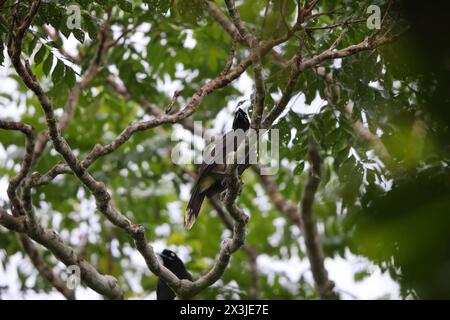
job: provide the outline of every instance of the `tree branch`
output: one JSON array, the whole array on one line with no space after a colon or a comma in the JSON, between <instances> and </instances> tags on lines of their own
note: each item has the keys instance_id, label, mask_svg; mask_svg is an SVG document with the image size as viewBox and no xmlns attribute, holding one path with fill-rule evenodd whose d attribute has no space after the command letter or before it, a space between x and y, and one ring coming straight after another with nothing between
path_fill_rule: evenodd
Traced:
<instances>
[{"instance_id":1,"label":"tree branch","mask_svg":"<svg viewBox=\"0 0 450 320\"><path fill-rule=\"evenodd\" d=\"M386 147L381 140L377 135L372 133L360 120L353 120L352 113L354 104L351 99L345 106L345 115L353 128L354 131L358 138L367 143L372 147L375 153L385 165L388 168L395 172L394 163L390 154Z\"/></svg>"},{"instance_id":2,"label":"tree branch","mask_svg":"<svg viewBox=\"0 0 450 320\"><path fill-rule=\"evenodd\" d=\"M262 122L262 127L266 129L270 128L270 127L279 115L283 112L291 98L297 83L300 72L301 71L299 67L300 61L300 55L296 54L292 60L292 68L290 76L287 84L284 90L281 98L275 106L271 109Z\"/></svg>"},{"instance_id":3,"label":"tree branch","mask_svg":"<svg viewBox=\"0 0 450 320\"><path fill-rule=\"evenodd\" d=\"M304 238L311 269L318 293L321 299L338 299L338 295L333 291L334 283L328 278L328 274L324 264L324 255L322 246L317 228L316 221L313 211L313 204L316 192L318 188L320 181L322 161L319 151L319 146L315 141L311 141L309 152L309 160L311 165L300 203L300 210L302 222Z\"/></svg>"},{"instance_id":4,"label":"tree branch","mask_svg":"<svg viewBox=\"0 0 450 320\"><path fill-rule=\"evenodd\" d=\"M261 121L264 110L265 95L266 95L265 85L262 72L262 64L261 57L258 50L258 42L257 37L253 36L250 42L251 48L254 54L253 68L255 81L255 93L253 107L253 111L251 121L251 127L254 129L259 129L261 126Z\"/></svg>"},{"instance_id":5,"label":"tree branch","mask_svg":"<svg viewBox=\"0 0 450 320\"><path fill-rule=\"evenodd\" d=\"M321 53L303 61L301 63L299 67L302 72L307 69L315 66L326 60L331 59L342 58L356 54L363 51L367 51L375 49L378 47L392 42L396 36L390 36L384 35L371 40L367 38L361 42L338 50L332 47L326 50Z\"/></svg>"},{"instance_id":6,"label":"tree branch","mask_svg":"<svg viewBox=\"0 0 450 320\"><path fill-rule=\"evenodd\" d=\"M36 247L30 239L24 234L20 234L19 237L22 246L29 257L31 261L34 266L45 279L68 300L75 300L75 292L69 289L61 278L57 276L42 257Z\"/></svg>"},{"instance_id":7,"label":"tree branch","mask_svg":"<svg viewBox=\"0 0 450 320\"><path fill-rule=\"evenodd\" d=\"M306 3L304 9L303 7L302 14L303 18L308 17L312 12L314 8L317 4L320 1L318 0L313 0L309 3Z\"/></svg>"},{"instance_id":8,"label":"tree branch","mask_svg":"<svg viewBox=\"0 0 450 320\"><path fill-rule=\"evenodd\" d=\"M17 195L17 190L25 178L28 174L31 168L33 156L34 144L35 132L32 126L18 122L4 120L0 120L0 129L20 131L26 136L26 152L22 160L21 167L18 174L10 180L7 190L7 193L12 205L13 213L17 216L21 215L25 215L21 202Z\"/></svg>"},{"instance_id":9,"label":"tree branch","mask_svg":"<svg viewBox=\"0 0 450 320\"><path fill-rule=\"evenodd\" d=\"M73 249L64 244L56 232L51 230L45 229L40 226L36 227L29 227L30 222L25 216L15 217L7 213L4 209L0 208L0 224L10 230L15 232L24 233L32 239L39 243L51 251L55 256L59 260L67 266L76 265L80 267L82 281L91 288L97 292L111 299L123 299L123 294L118 285L117 281L114 277L107 275L102 275L91 265L77 255Z\"/></svg>"},{"instance_id":10,"label":"tree branch","mask_svg":"<svg viewBox=\"0 0 450 320\"><path fill-rule=\"evenodd\" d=\"M12 209L16 216L24 216L30 209L26 201L23 205L17 194L17 189L25 179L31 167L33 157L34 143L34 139L35 133L33 128L29 125L18 122L0 120L0 129L18 130L22 132L26 135L27 139L26 153L22 160L21 168L18 175L12 178L8 187L7 192L12 205ZM26 235L20 234L19 239L25 251L30 258L33 264L42 276L68 299L75 299L74 292L66 287L63 281L59 277L55 275L51 269L46 263L37 250L34 245ZM25 192L30 198L26 200L31 201L31 196Z\"/></svg>"},{"instance_id":11,"label":"tree branch","mask_svg":"<svg viewBox=\"0 0 450 320\"><path fill-rule=\"evenodd\" d=\"M98 43L96 52L81 80L77 82L71 90L68 97L64 112L59 121L58 125L61 132L66 128L74 116L76 109L82 90L88 86L98 73L99 68L106 53L109 47L105 45L108 33L108 27L105 26L100 28L98 35L97 42ZM36 163L44 150L49 139L48 132L41 132L36 139L36 143L33 162Z\"/></svg>"},{"instance_id":12,"label":"tree branch","mask_svg":"<svg viewBox=\"0 0 450 320\"><path fill-rule=\"evenodd\" d=\"M315 66L326 60L331 59L341 58L353 55L363 51L373 50L382 45L392 42L395 37L384 35L372 40L366 39L358 44L352 45L342 49L336 50L337 41L327 50L307 59L302 60L298 54L293 57L288 63L292 68L291 74L286 87L280 100L267 115L263 120L262 125L263 128L269 128L277 118L284 110L289 102L296 85L298 77L302 71L306 70Z\"/></svg>"},{"instance_id":13,"label":"tree branch","mask_svg":"<svg viewBox=\"0 0 450 320\"><path fill-rule=\"evenodd\" d=\"M16 194L17 189L25 178L29 172L31 168L31 164L33 156L34 142L35 133L33 127L29 125L19 122L4 120L0 120L0 129L9 130L19 131L23 133L26 137L26 152L24 157L23 157L21 166L18 174L10 180L7 192L13 204L13 208L19 210L20 204Z\"/></svg>"},{"instance_id":14,"label":"tree branch","mask_svg":"<svg viewBox=\"0 0 450 320\"><path fill-rule=\"evenodd\" d=\"M248 31L240 17L239 13L236 9L234 0L224 0L228 10L228 12L235 26L240 37L244 39L245 43L246 43L251 47L253 46L252 43L255 39L254 35Z\"/></svg>"},{"instance_id":15,"label":"tree branch","mask_svg":"<svg viewBox=\"0 0 450 320\"><path fill-rule=\"evenodd\" d=\"M232 39L236 39L239 43L248 47L251 47L251 44L246 41L240 34L234 24L228 18L216 5L213 1L207 1L207 9L209 13L221 26L224 30ZM279 64L277 65L285 66L285 61L283 57L278 53L274 50L271 49L268 54L274 63Z\"/></svg>"},{"instance_id":16,"label":"tree branch","mask_svg":"<svg viewBox=\"0 0 450 320\"><path fill-rule=\"evenodd\" d=\"M233 39L237 39L240 43L244 43L245 40L240 34L235 26L228 18L216 5L213 1L206 1L207 5L207 9L209 13L222 27L231 37Z\"/></svg>"},{"instance_id":17,"label":"tree branch","mask_svg":"<svg viewBox=\"0 0 450 320\"><path fill-rule=\"evenodd\" d=\"M15 217L12 215L8 214L6 210L1 207L0 208L0 225L12 231L19 232L25 232L26 228L25 227L26 216L21 216Z\"/></svg>"},{"instance_id":18,"label":"tree branch","mask_svg":"<svg viewBox=\"0 0 450 320\"><path fill-rule=\"evenodd\" d=\"M259 177L262 186L269 198L274 205L277 210L291 221L301 232L302 228L302 224L300 216L300 212L298 206L289 200L284 197L279 190L275 182L270 175L262 175L260 166L256 165L252 165L253 172Z\"/></svg>"},{"instance_id":19,"label":"tree branch","mask_svg":"<svg viewBox=\"0 0 450 320\"><path fill-rule=\"evenodd\" d=\"M240 248L246 253L249 265L250 272L251 278L251 287L249 293L250 298L256 300L260 299L260 293L259 272L257 264L257 258L259 254L255 247L250 244L246 243ZM209 198L209 201L218 214L226 228L232 232L233 232L233 224L232 219L227 215L225 207L224 209L223 204L216 195L211 198Z\"/></svg>"},{"instance_id":20,"label":"tree branch","mask_svg":"<svg viewBox=\"0 0 450 320\"><path fill-rule=\"evenodd\" d=\"M367 19L356 19L358 20L346 21L342 22L333 24L332 25L318 26L308 26L304 28L307 30L331 30L341 26L345 26L345 25L361 23L367 21Z\"/></svg>"}]
</instances>

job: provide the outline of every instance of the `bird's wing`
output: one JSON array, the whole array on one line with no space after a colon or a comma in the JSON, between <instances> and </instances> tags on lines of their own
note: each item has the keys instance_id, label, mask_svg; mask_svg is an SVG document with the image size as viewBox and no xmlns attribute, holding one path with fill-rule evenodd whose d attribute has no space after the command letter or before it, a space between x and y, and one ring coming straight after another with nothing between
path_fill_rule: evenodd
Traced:
<instances>
[{"instance_id":1,"label":"bird's wing","mask_svg":"<svg viewBox=\"0 0 450 320\"><path fill-rule=\"evenodd\" d=\"M185 227L189 230L194 223L198 215L205 196L206 195L210 196L222 190L221 177L225 174L226 166L226 158L227 154L233 151L236 151L243 139L243 135L238 134L234 139L235 134L233 130L221 137L223 138L210 147L211 152L207 152L200 168L197 179L193 187L188 205L185 214ZM219 149L219 153L215 151Z\"/></svg>"},{"instance_id":2,"label":"bird's wing","mask_svg":"<svg viewBox=\"0 0 450 320\"><path fill-rule=\"evenodd\" d=\"M225 170L226 166L226 157L231 151L236 151L238 147L244 139L245 135L237 134L232 130L222 136L223 137L218 142L214 142L214 145L211 146L211 152L206 154L201 166L199 172L198 178L200 179L212 171L218 173ZM222 152L219 152L221 148Z\"/></svg>"}]
</instances>

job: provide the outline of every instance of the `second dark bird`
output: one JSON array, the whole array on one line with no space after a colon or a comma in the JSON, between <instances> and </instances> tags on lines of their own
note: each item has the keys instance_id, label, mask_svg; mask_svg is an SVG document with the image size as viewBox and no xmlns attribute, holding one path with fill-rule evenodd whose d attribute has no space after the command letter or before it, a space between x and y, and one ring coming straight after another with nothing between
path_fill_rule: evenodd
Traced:
<instances>
[{"instance_id":1,"label":"second dark bird","mask_svg":"<svg viewBox=\"0 0 450 320\"><path fill-rule=\"evenodd\" d=\"M166 249L160 254L157 255L162 259L162 264L178 277L180 279L186 279L192 281L193 279L191 274L187 270L182 260L171 250ZM158 278L156 295L157 293L157 300L174 300L176 296L174 292L170 288L161 278Z\"/></svg>"}]
</instances>

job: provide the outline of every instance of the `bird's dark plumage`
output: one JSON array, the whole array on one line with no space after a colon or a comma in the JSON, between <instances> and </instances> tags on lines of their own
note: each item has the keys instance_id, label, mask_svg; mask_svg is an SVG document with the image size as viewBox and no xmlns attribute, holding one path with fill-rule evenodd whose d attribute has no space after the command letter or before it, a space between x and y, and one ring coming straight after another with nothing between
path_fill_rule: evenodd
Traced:
<instances>
[{"instance_id":1,"label":"bird's dark plumage","mask_svg":"<svg viewBox=\"0 0 450 320\"><path fill-rule=\"evenodd\" d=\"M158 254L162 261L163 265L176 275L180 279L184 279L193 280L192 276L187 270L182 260L171 250L166 249L160 254ZM170 288L163 280L159 278L157 284L157 300L174 300L176 295Z\"/></svg>"},{"instance_id":2,"label":"bird's dark plumage","mask_svg":"<svg viewBox=\"0 0 450 320\"><path fill-rule=\"evenodd\" d=\"M210 157L204 159L199 171L198 176L191 193L191 197L185 213L185 226L187 230L191 229L198 215L205 197L211 197L225 190L224 180L224 176L226 168L225 160L227 153L238 150L237 149L244 138L243 134L237 134L240 129L241 133L245 133L250 127L250 122L245 112L240 108L236 111L233 123L232 130L223 136L213 147ZM241 175L248 166L247 164L238 164L238 173ZM222 153L215 151L218 146L223 149Z\"/></svg>"}]
</instances>

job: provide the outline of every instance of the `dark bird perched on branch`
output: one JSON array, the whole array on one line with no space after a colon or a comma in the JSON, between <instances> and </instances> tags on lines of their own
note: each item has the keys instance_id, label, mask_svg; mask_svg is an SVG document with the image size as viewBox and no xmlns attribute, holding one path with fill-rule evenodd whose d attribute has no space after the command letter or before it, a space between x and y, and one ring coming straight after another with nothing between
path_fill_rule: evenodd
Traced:
<instances>
[{"instance_id":1,"label":"dark bird perched on branch","mask_svg":"<svg viewBox=\"0 0 450 320\"><path fill-rule=\"evenodd\" d=\"M232 130L227 133L213 145L210 156L204 158L195 183L192 190L190 199L185 213L185 217L184 221L186 229L190 230L195 222L201 208L205 196L210 198L216 194L220 193L226 189L225 183L226 161L227 154L237 151L239 146L245 138L245 132L250 128L250 122L245 112L240 108L236 111L233 123ZM248 166L248 152L245 155L245 162L241 163L238 162L238 172L240 176Z\"/></svg>"},{"instance_id":2,"label":"dark bird perched on branch","mask_svg":"<svg viewBox=\"0 0 450 320\"><path fill-rule=\"evenodd\" d=\"M157 255L162 259L162 264L178 277L180 279L186 279L192 281L193 279L191 274L187 270L182 260L171 250L166 249L160 254ZM170 288L162 279L158 278L156 295L157 293L157 300L174 300L176 295Z\"/></svg>"}]
</instances>

